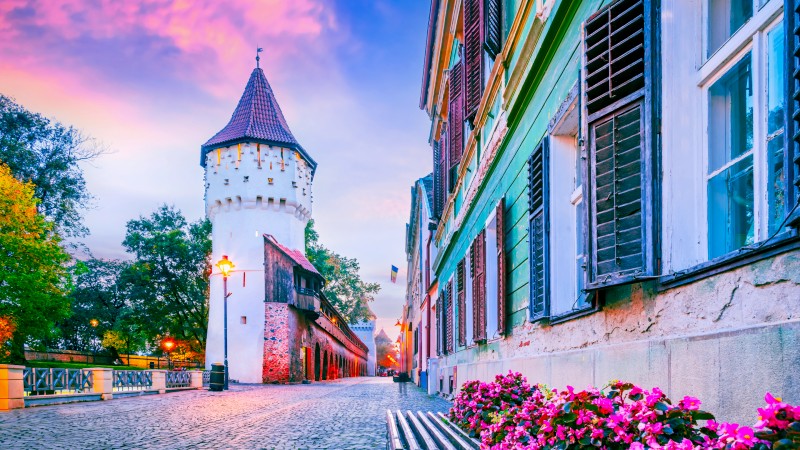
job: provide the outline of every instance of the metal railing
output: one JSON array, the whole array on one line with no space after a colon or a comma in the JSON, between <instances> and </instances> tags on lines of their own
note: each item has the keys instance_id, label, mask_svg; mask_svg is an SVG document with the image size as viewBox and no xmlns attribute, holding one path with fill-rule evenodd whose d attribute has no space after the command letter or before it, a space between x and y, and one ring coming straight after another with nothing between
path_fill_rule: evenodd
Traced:
<instances>
[{"instance_id":1,"label":"metal railing","mask_svg":"<svg viewBox=\"0 0 800 450\"><path fill-rule=\"evenodd\" d=\"M92 379L92 371L84 369L44 368L34 368L26 367L23 372L23 384L25 395L43 395L66 394L82 393L86 391L90 391L93 386Z\"/></svg>"},{"instance_id":2,"label":"metal railing","mask_svg":"<svg viewBox=\"0 0 800 450\"><path fill-rule=\"evenodd\" d=\"M190 387L191 383L191 376L190 372L186 371L170 371L166 373L166 388L171 388Z\"/></svg>"},{"instance_id":3,"label":"metal railing","mask_svg":"<svg viewBox=\"0 0 800 450\"><path fill-rule=\"evenodd\" d=\"M211 371L209 370L204 370L202 373L202 382L204 386L205 386L210 384L210 379Z\"/></svg>"},{"instance_id":4,"label":"metal railing","mask_svg":"<svg viewBox=\"0 0 800 450\"><path fill-rule=\"evenodd\" d=\"M146 390L151 389L153 384L152 377L152 372L148 371L124 370L113 370L112 386L114 391L123 391Z\"/></svg>"}]
</instances>

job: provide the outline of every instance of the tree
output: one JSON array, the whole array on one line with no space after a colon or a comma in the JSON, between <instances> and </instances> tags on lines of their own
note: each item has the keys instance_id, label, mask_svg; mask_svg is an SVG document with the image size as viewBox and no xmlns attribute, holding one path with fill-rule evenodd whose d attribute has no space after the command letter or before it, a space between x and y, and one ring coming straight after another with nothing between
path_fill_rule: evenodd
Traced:
<instances>
[{"instance_id":1,"label":"tree","mask_svg":"<svg viewBox=\"0 0 800 450\"><path fill-rule=\"evenodd\" d=\"M127 279L131 266L131 262L116 260L105 260L92 258L86 261L78 261L73 269L74 288L70 295L71 303L71 316L58 325L61 332L60 346L66 349L95 352L103 349L107 350L116 358L121 353L132 353L145 349L146 339L129 299L131 286Z\"/></svg>"},{"instance_id":2,"label":"tree","mask_svg":"<svg viewBox=\"0 0 800 450\"><path fill-rule=\"evenodd\" d=\"M24 363L24 345L38 345L52 335L55 322L67 316L69 312L69 304L66 294L69 288L66 265L70 258L60 246L60 240L52 225L37 211L37 201L34 195L34 186L30 183L23 183L16 179L9 168L0 163L0 319L3 338L0 362Z\"/></svg>"},{"instance_id":3,"label":"tree","mask_svg":"<svg viewBox=\"0 0 800 450\"><path fill-rule=\"evenodd\" d=\"M204 352L207 332L211 242L210 238L211 224L206 220L189 223L180 211L175 208L164 205L150 216L127 222L127 232L123 244L129 253L133 254L135 259L125 274L133 309L136 313L136 319L152 343L168 335L185 342L192 351L200 353Z\"/></svg>"},{"instance_id":4,"label":"tree","mask_svg":"<svg viewBox=\"0 0 800 450\"><path fill-rule=\"evenodd\" d=\"M54 223L58 232L70 236L82 236L88 233L82 222L81 210L87 207L91 200L79 163L96 158L102 151L95 143L77 130L29 111L9 98L0 94L0 160L7 165L17 179L33 183L35 195L39 200L38 209L46 218Z\"/></svg>"},{"instance_id":5,"label":"tree","mask_svg":"<svg viewBox=\"0 0 800 450\"><path fill-rule=\"evenodd\" d=\"M355 323L375 318L369 307L369 303L380 290L380 284L363 282L359 274L360 265L356 259L344 257L326 248L320 243L318 234L314 228L314 221L310 220L305 228L306 255L309 260L326 280L326 284L322 291L331 303L345 319L349 323Z\"/></svg>"}]
</instances>

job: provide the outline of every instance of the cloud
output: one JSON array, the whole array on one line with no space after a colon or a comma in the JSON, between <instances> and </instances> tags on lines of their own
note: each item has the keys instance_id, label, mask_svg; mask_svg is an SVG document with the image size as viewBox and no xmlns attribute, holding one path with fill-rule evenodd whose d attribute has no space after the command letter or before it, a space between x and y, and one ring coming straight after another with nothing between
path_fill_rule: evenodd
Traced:
<instances>
[{"instance_id":1,"label":"cloud","mask_svg":"<svg viewBox=\"0 0 800 450\"><path fill-rule=\"evenodd\" d=\"M256 2L243 0L233 1L141 0L133 2L110 0L8 0L0 3L0 54L22 67L49 67L53 70L81 71L88 76L109 76L130 84L143 79L159 79L161 85L172 88L180 82L189 82L192 87L218 97L231 95L226 74L219 68L244 68L252 65L256 44L265 47L265 59L280 68L291 58L292 64L313 63L315 55L324 55L328 42L320 37L337 32L337 22L333 10L322 0L269 0ZM164 79L173 79L172 86L165 85Z\"/></svg>"}]
</instances>

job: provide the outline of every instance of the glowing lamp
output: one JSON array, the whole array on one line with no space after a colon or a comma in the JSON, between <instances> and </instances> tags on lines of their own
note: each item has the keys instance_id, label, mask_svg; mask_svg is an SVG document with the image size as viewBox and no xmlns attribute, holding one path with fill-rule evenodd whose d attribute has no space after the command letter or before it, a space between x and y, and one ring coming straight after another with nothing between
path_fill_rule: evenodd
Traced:
<instances>
[{"instance_id":1,"label":"glowing lamp","mask_svg":"<svg viewBox=\"0 0 800 450\"><path fill-rule=\"evenodd\" d=\"M175 346L175 341L170 338L163 340L162 345L163 347L166 352L171 352Z\"/></svg>"},{"instance_id":2,"label":"glowing lamp","mask_svg":"<svg viewBox=\"0 0 800 450\"><path fill-rule=\"evenodd\" d=\"M91 319L90 322L89 322L92 327L97 327L99 325L99 321L96 319Z\"/></svg>"},{"instance_id":3,"label":"glowing lamp","mask_svg":"<svg viewBox=\"0 0 800 450\"><path fill-rule=\"evenodd\" d=\"M229 259L227 255L223 255L222 259L216 264L223 276L223 277L227 278L229 274L235 266Z\"/></svg>"}]
</instances>

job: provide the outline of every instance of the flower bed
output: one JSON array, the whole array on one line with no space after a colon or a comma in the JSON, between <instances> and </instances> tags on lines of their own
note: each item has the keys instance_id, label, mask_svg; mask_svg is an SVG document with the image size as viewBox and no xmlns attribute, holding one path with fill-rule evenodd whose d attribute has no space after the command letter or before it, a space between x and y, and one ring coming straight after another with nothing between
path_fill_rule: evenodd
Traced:
<instances>
[{"instance_id":1,"label":"flower bed","mask_svg":"<svg viewBox=\"0 0 800 450\"><path fill-rule=\"evenodd\" d=\"M713 415L700 409L701 401L688 396L674 404L658 387L648 391L630 383L613 382L604 389L575 390L571 387L561 391L548 389L545 385L529 385L521 374L511 372L507 375L498 375L494 382L470 381L464 384L450 412L450 420L474 437L480 438L483 448L496 450L515 449L555 449L578 448L623 449L776 449L800 449L800 407L789 405L768 393L765 398L767 406L758 409L759 419L753 428L729 423L716 423Z\"/></svg>"}]
</instances>

